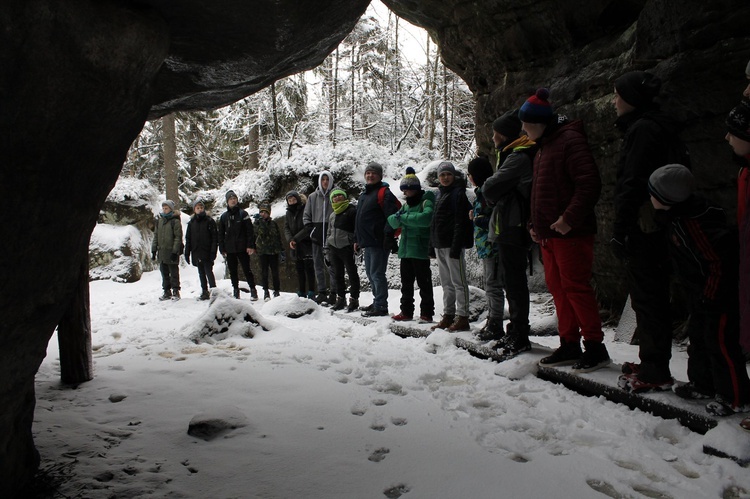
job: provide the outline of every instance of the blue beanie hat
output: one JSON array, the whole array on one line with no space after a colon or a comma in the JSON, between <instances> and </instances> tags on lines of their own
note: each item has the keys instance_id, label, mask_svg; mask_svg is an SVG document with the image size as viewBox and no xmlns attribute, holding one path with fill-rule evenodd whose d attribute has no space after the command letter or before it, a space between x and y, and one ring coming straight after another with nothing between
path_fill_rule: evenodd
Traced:
<instances>
[{"instance_id":1,"label":"blue beanie hat","mask_svg":"<svg viewBox=\"0 0 750 499\"><path fill-rule=\"evenodd\" d=\"M421 183L413 167L407 167L403 178L400 183L400 188L402 191L409 190L421 190Z\"/></svg>"},{"instance_id":2,"label":"blue beanie hat","mask_svg":"<svg viewBox=\"0 0 750 499\"><path fill-rule=\"evenodd\" d=\"M518 114L520 121L528 123L541 123L545 124L549 123L554 114L554 110L549 101L549 90L545 88L539 88L536 93L527 99L521 107Z\"/></svg>"}]
</instances>

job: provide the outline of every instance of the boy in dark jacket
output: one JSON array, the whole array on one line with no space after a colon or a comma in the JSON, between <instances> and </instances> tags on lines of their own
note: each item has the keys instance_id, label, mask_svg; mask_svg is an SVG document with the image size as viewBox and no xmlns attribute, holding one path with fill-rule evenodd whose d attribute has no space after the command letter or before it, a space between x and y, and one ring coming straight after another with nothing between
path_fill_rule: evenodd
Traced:
<instances>
[{"instance_id":1,"label":"boy in dark jacket","mask_svg":"<svg viewBox=\"0 0 750 499\"><path fill-rule=\"evenodd\" d=\"M162 203L162 212L156 222L154 238L152 242L152 259L159 262L162 279L163 294L158 300L180 300L179 257L182 251L182 229L179 212L174 210L175 204L172 200L167 200Z\"/></svg>"},{"instance_id":2,"label":"boy in dark jacket","mask_svg":"<svg viewBox=\"0 0 750 499\"><path fill-rule=\"evenodd\" d=\"M675 387L674 392L685 398L716 398L705 406L708 413L717 416L725 416L740 412L750 412L750 384L739 342L739 320L737 286L738 252L736 234L728 229L724 211L693 193L695 181L689 169L682 165L670 164L655 170L649 178L648 188L653 206L657 211L656 222L666 227L670 254L676 271L689 295L690 318L687 326L690 343L688 350L688 383ZM626 374L620 377L620 386L626 389L633 389L634 374Z\"/></svg>"},{"instance_id":3,"label":"boy in dark jacket","mask_svg":"<svg viewBox=\"0 0 750 499\"><path fill-rule=\"evenodd\" d=\"M254 224L256 253L258 254L262 280L262 285L264 292L264 300L270 300L269 285L269 268L271 273L274 290L273 297L280 297L279 255L283 250L283 246L279 227L271 217L271 209L270 204L264 203L259 205L259 217Z\"/></svg>"},{"instance_id":4,"label":"boy in dark jacket","mask_svg":"<svg viewBox=\"0 0 750 499\"><path fill-rule=\"evenodd\" d=\"M437 172L440 185L431 225L430 238L430 246L434 251L438 262L440 279L443 290L443 317L432 329L447 329L453 332L470 330L468 315L469 294L465 260L465 249L473 247L473 225L469 217L469 213L472 207L466 195L466 182L451 162L443 161L438 165Z\"/></svg>"},{"instance_id":5,"label":"boy in dark jacket","mask_svg":"<svg viewBox=\"0 0 750 499\"><path fill-rule=\"evenodd\" d=\"M213 264L216 257L218 245L218 234L217 225L214 219L206 214L204 202L199 198L193 205L194 215L188 223L185 238L185 251L184 255L187 263L192 263L198 270L202 293L197 300L209 300L209 288L215 288L216 284L213 269Z\"/></svg>"},{"instance_id":6,"label":"boy in dark jacket","mask_svg":"<svg viewBox=\"0 0 750 499\"><path fill-rule=\"evenodd\" d=\"M285 222L285 236L288 241L291 252L291 257L295 259L296 270L298 278L298 289L297 293L299 297L315 298L315 272L312 254L312 243L309 236L309 232L305 227L303 217L306 200L304 196L295 191L290 191L286 194L287 208Z\"/></svg>"},{"instance_id":7,"label":"boy in dark jacket","mask_svg":"<svg viewBox=\"0 0 750 499\"><path fill-rule=\"evenodd\" d=\"M333 270L338 297L333 305L332 310L341 310L346 308L347 312L351 312L359 308L360 281L354 257L356 207L351 205L345 191L335 188L330 195L332 210L328 222L328 231L326 249L326 256ZM345 271L348 275L350 286L350 301L347 306L346 298Z\"/></svg>"},{"instance_id":8,"label":"boy in dark jacket","mask_svg":"<svg viewBox=\"0 0 750 499\"><path fill-rule=\"evenodd\" d=\"M431 323L434 315L434 299L429 254L429 236L434 207L435 197L432 192L422 190L420 181L412 167L407 167L406 173L399 186L405 197L405 204L394 214L388 216L388 223L394 229L401 229L399 249L401 286L401 308L399 313L391 318L397 321L405 321L412 320L414 312L414 280L418 283L420 294L420 323Z\"/></svg>"},{"instance_id":9,"label":"boy in dark jacket","mask_svg":"<svg viewBox=\"0 0 750 499\"><path fill-rule=\"evenodd\" d=\"M239 207L238 196L231 190L226 193L227 211L220 216L219 227L219 250L226 260L233 288L233 294L235 298L240 298L238 264L241 266L250 288L251 300L254 301L258 299L254 277L250 268L249 256L255 252L255 239L252 221L248 213Z\"/></svg>"}]
</instances>

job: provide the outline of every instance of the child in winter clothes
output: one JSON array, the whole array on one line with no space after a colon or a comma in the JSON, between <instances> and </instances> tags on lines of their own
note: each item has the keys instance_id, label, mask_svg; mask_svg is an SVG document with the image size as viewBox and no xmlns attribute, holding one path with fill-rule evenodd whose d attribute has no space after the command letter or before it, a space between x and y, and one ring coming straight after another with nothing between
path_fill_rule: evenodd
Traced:
<instances>
[{"instance_id":1,"label":"child in winter clothes","mask_svg":"<svg viewBox=\"0 0 750 499\"><path fill-rule=\"evenodd\" d=\"M440 279L443 290L443 300L444 310L442 320L431 329L447 329L453 332L470 330L468 316L469 294L465 260L465 249L473 247L473 225L468 215L472 207L466 195L466 182L451 162L445 161L439 164L437 170L440 185L430 229L430 243L438 261Z\"/></svg>"},{"instance_id":2,"label":"child in winter clothes","mask_svg":"<svg viewBox=\"0 0 750 499\"><path fill-rule=\"evenodd\" d=\"M262 284L264 292L264 300L270 300L269 287L269 268L271 272L274 290L273 297L280 297L279 255L283 250L283 246L279 227L271 217L271 209L270 204L265 203L259 205L259 217L254 224L256 252L258 254L261 271Z\"/></svg>"},{"instance_id":3,"label":"child in winter clothes","mask_svg":"<svg viewBox=\"0 0 750 499\"><path fill-rule=\"evenodd\" d=\"M686 398L716 398L705 407L708 413L717 416L725 416L740 412L750 412L750 384L739 342L739 318L737 288L737 276L738 256L736 234L728 229L724 211L693 193L695 182L691 171L683 165L671 164L656 169L649 178L648 187L653 207L657 210L656 222L665 227L668 235L670 255L676 271L689 294L690 319L687 326L690 343L688 350L688 383L674 388L675 393ZM634 374L621 375L620 384L627 389L629 380Z\"/></svg>"},{"instance_id":4,"label":"child in winter clothes","mask_svg":"<svg viewBox=\"0 0 750 499\"><path fill-rule=\"evenodd\" d=\"M156 221L155 234L152 244L152 259L159 262L162 279L163 294L158 300L180 300L179 256L182 251L182 229L179 212L174 212L175 203L171 200L167 200L162 203L162 212Z\"/></svg>"},{"instance_id":5,"label":"child in winter clothes","mask_svg":"<svg viewBox=\"0 0 750 499\"><path fill-rule=\"evenodd\" d=\"M218 245L218 234L217 225L214 219L207 215L203 201L199 199L193 203L194 216L188 221L185 239L185 251L184 255L187 263L191 263L192 254L192 264L197 267L202 291L198 299L203 300L209 299L209 287L216 288L215 277L213 271L213 264L216 257Z\"/></svg>"},{"instance_id":6,"label":"child in winter clothes","mask_svg":"<svg viewBox=\"0 0 750 499\"><path fill-rule=\"evenodd\" d=\"M434 313L434 300L429 255L430 225L432 221L435 197L432 192L422 190L420 181L412 167L407 167L405 175L400 184L400 188L405 197L405 203L396 213L389 216L387 220L392 229L401 229L400 242L398 252L400 260L401 294L400 313L392 317L395 321L407 321L413 319L415 306L414 299L414 281L416 280L420 294L420 313L419 322L431 324Z\"/></svg>"},{"instance_id":7,"label":"child in winter clothes","mask_svg":"<svg viewBox=\"0 0 750 499\"><path fill-rule=\"evenodd\" d=\"M504 278L503 269L500 262L500 255L496 244L489 237L490 221L493 208L487 203L482 190L485 182L493 174L492 165L487 158L480 157L471 160L468 166L469 180L476 186L475 191L476 196L471 214L471 218L474 225L474 239L477 256L483 262L484 278L484 287L486 295L488 312L487 322L476 336L482 341L499 341L504 337L503 321L505 297L503 288L504 284Z\"/></svg>"},{"instance_id":8,"label":"child in winter clothes","mask_svg":"<svg viewBox=\"0 0 750 499\"><path fill-rule=\"evenodd\" d=\"M334 189L330 195L332 211L328 221L328 231L326 249L326 256L333 270L335 278L335 288L338 294L338 298L333 305L332 310L341 310L346 308L347 312L351 312L359 308L360 281L354 257L356 207L350 204L346 192L340 189ZM346 299L345 270L349 277L350 289L350 301L347 306Z\"/></svg>"},{"instance_id":9,"label":"child in winter clothes","mask_svg":"<svg viewBox=\"0 0 750 499\"><path fill-rule=\"evenodd\" d=\"M299 297L315 298L315 271L312 256L312 243L309 237L309 232L305 227L303 219L304 209L306 202L306 197L296 191L290 191L286 193L287 208L285 222L285 236L288 241L291 252L291 257L295 259L296 270L298 278L298 289L297 293Z\"/></svg>"},{"instance_id":10,"label":"child in winter clothes","mask_svg":"<svg viewBox=\"0 0 750 499\"><path fill-rule=\"evenodd\" d=\"M249 256L255 252L255 238L252 221L248 213L239 207L238 196L231 190L226 193L227 211L220 216L218 233L219 239L219 251L225 257L233 288L233 294L235 298L240 298L238 264L241 265L248 284L250 288L251 300L254 301L258 299L255 283L254 276L250 268Z\"/></svg>"}]
</instances>

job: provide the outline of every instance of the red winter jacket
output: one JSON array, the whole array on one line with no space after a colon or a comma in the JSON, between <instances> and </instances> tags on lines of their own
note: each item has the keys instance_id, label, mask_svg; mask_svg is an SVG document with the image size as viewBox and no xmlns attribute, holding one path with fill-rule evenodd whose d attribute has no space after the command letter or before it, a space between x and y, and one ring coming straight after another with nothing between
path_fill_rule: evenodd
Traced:
<instances>
[{"instance_id":1,"label":"red winter jacket","mask_svg":"<svg viewBox=\"0 0 750 499\"><path fill-rule=\"evenodd\" d=\"M534 159L531 198L531 224L539 239L570 237L577 237L596 233L597 229L594 207L598 201L601 190L601 181L598 168L593 158L580 120L569 122L562 116L562 123L551 125L537 142L539 149ZM564 236L549 227L561 216L572 229Z\"/></svg>"}]
</instances>

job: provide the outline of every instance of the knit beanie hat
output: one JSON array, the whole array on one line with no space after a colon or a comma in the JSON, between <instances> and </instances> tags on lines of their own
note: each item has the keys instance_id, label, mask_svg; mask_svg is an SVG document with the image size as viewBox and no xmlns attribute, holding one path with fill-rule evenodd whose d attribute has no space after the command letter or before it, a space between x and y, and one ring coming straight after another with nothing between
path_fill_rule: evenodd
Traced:
<instances>
[{"instance_id":1,"label":"knit beanie hat","mask_svg":"<svg viewBox=\"0 0 750 499\"><path fill-rule=\"evenodd\" d=\"M548 124L554 115L554 110L549 101L549 90L545 88L539 88L536 93L527 99L520 109L518 115L520 121L528 123L541 123Z\"/></svg>"},{"instance_id":2,"label":"knit beanie hat","mask_svg":"<svg viewBox=\"0 0 750 499\"><path fill-rule=\"evenodd\" d=\"M750 142L750 99L742 99L739 105L732 109L726 119L726 124L728 132L733 135L742 140Z\"/></svg>"},{"instance_id":3,"label":"knit beanie hat","mask_svg":"<svg viewBox=\"0 0 750 499\"><path fill-rule=\"evenodd\" d=\"M348 207L350 203L346 192L342 189L337 188L332 191L330 196L331 204L333 210L336 215L340 214L344 212ZM342 195L346 198L344 200L336 202L332 199L338 195Z\"/></svg>"},{"instance_id":4,"label":"knit beanie hat","mask_svg":"<svg viewBox=\"0 0 750 499\"><path fill-rule=\"evenodd\" d=\"M383 174L383 166L375 162L369 162L365 169L365 174L369 171L375 172L376 174L382 178Z\"/></svg>"},{"instance_id":5,"label":"knit beanie hat","mask_svg":"<svg viewBox=\"0 0 750 499\"><path fill-rule=\"evenodd\" d=\"M261 203L257 206L259 206L259 212L261 212L266 211L270 216L271 212L271 205L268 203Z\"/></svg>"},{"instance_id":6,"label":"knit beanie hat","mask_svg":"<svg viewBox=\"0 0 750 499\"><path fill-rule=\"evenodd\" d=\"M659 94L661 87L661 79L651 73L640 71L633 71L620 76L615 82L615 88L617 92L624 101L634 107L639 108L650 105Z\"/></svg>"},{"instance_id":7,"label":"knit beanie hat","mask_svg":"<svg viewBox=\"0 0 750 499\"><path fill-rule=\"evenodd\" d=\"M175 204L174 201L168 199L163 202L162 201L162 206L168 206L172 212L175 208Z\"/></svg>"},{"instance_id":8,"label":"knit beanie hat","mask_svg":"<svg viewBox=\"0 0 750 499\"><path fill-rule=\"evenodd\" d=\"M407 167L403 178L400 183L400 191L413 190L421 190L421 183L413 167Z\"/></svg>"},{"instance_id":9,"label":"knit beanie hat","mask_svg":"<svg viewBox=\"0 0 750 499\"><path fill-rule=\"evenodd\" d=\"M333 198L338 195L342 195L346 198L347 197L347 193L343 189L337 188L330 192L330 198L331 202L333 202Z\"/></svg>"},{"instance_id":10,"label":"knit beanie hat","mask_svg":"<svg viewBox=\"0 0 750 499\"><path fill-rule=\"evenodd\" d=\"M471 160L468 165L468 171L477 187L482 187L486 180L493 175L493 169L488 159L484 157L478 157Z\"/></svg>"},{"instance_id":11,"label":"knit beanie hat","mask_svg":"<svg viewBox=\"0 0 750 499\"><path fill-rule=\"evenodd\" d=\"M193 203L193 208L194 210L196 206L199 205L203 206L205 209L205 204L203 200L201 198L197 198Z\"/></svg>"},{"instance_id":12,"label":"knit beanie hat","mask_svg":"<svg viewBox=\"0 0 750 499\"><path fill-rule=\"evenodd\" d=\"M441 173L445 172L449 173L454 176L456 176L456 171L454 166L451 162L447 161L443 161L438 165L437 169L437 173L438 177Z\"/></svg>"},{"instance_id":13,"label":"knit beanie hat","mask_svg":"<svg viewBox=\"0 0 750 499\"><path fill-rule=\"evenodd\" d=\"M493 130L509 139L515 139L519 137L521 130L521 122L518 117L519 109L515 109L507 112L493 122Z\"/></svg>"},{"instance_id":14,"label":"knit beanie hat","mask_svg":"<svg viewBox=\"0 0 750 499\"><path fill-rule=\"evenodd\" d=\"M669 164L655 170L651 175L648 182L648 190L658 201L664 205L669 206L682 202L689 198L695 187L695 180L693 174L687 167L677 164Z\"/></svg>"},{"instance_id":15,"label":"knit beanie hat","mask_svg":"<svg viewBox=\"0 0 750 499\"><path fill-rule=\"evenodd\" d=\"M228 190L225 196L227 202L230 198L232 198L233 197L238 199L238 197L233 190Z\"/></svg>"}]
</instances>

